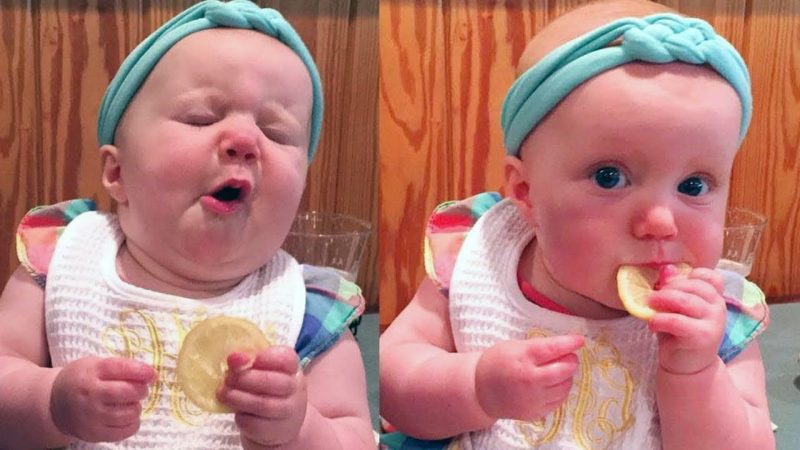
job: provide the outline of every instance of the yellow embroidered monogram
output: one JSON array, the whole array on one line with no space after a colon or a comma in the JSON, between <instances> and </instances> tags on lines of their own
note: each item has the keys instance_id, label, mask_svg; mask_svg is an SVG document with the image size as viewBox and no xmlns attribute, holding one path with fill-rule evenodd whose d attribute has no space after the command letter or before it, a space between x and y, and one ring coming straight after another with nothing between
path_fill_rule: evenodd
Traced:
<instances>
[{"instance_id":1,"label":"yellow embroidered monogram","mask_svg":"<svg viewBox=\"0 0 800 450\"><path fill-rule=\"evenodd\" d=\"M191 316L181 319L179 312L167 313L155 313L130 308L119 311L118 324L104 328L101 335L102 345L110 355L139 360L152 365L157 374L157 380L151 385L148 397L143 405L142 417L146 417L154 412L162 395L169 395L169 407L172 417L188 426L201 426L209 415L190 402L175 378L175 367L180 346L189 330L195 325L209 316L206 308L197 308ZM277 334L272 324L268 324L263 331L270 343L277 342ZM161 333L171 333L175 339L165 338ZM176 347L168 346L169 341L177 343Z\"/></svg>"},{"instance_id":2,"label":"yellow embroidered monogram","mask_svg":"<svg viewBox=\"0 0 800 450\"><path fill-rule=\"evenodd\" d=\"M621 359L618 349L600 335L597 339L586 340L586 345L578 352L579 366L579 373L567 402L550 415L534 422L515 421L515 427L528 445L533 446L544 444L553 440L565 424L565 416L569 416L572 427L573 440L586 450L605 449L614 442L616 436L630 428L636 421L631 411L631 404L635 387L632 375ZM527 338L548 336L547 332L541 329L532 329L527 334ZM604 383L605 389L597 389L593 384ZM608 393L602 397L598 396L598 392Z\"/></svg>"}]
</instances>

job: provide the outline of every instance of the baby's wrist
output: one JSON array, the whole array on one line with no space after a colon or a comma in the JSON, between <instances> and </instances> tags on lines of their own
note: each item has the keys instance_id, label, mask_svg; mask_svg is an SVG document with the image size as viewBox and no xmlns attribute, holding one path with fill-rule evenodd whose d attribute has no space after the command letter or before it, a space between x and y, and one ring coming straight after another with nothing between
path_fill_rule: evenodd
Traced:
<instances>
[{"instance_id":1,"label":"baby's wrist","mask_svg":"<svg viewBox=\"0 0 800 450\"><path fill-rule=\"evenodd\" d=\"M698 368L692 368L688 370L682 370L668 367L660 363L658 366L658 372L664 376L677 379L695 377L701 377L708 373L715 372L717 363L721 363L718 357L713 359L707 364Z\"/></svg>"}]
</instances>

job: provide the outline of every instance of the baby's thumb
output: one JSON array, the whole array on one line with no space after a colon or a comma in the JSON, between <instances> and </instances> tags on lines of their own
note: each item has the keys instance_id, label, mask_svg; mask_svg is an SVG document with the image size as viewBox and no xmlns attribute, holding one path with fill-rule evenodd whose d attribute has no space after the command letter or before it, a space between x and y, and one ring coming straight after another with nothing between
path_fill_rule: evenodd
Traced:
<instances>
[{"instance_id":1,"label":"baby's thumb","mask_svg":"<svg viewBox=\"0 0 800 450\"><path fill-rule=\"evenodd\" d=\"M544 364L560 358L564 356L575 352L584 345L584 337L580 335L562 335L564 336L542 337L534 337L529 340L531 344L528 353L536 364Z\"/></svg>"},{"instance_id":2,"label":"baby's thumb","mask_svg":"<svg viewBox=\"0 0 800 450\"><path fill-rule=\"evenodd\" d=\"M103 359L98 362L98 373L100 379L110 381L112 380L145 383L149 383L153 381L156 374L155 369L151 366L142 362L131 359L120 357L111 357Z\"/></svg>"}]
</instances>

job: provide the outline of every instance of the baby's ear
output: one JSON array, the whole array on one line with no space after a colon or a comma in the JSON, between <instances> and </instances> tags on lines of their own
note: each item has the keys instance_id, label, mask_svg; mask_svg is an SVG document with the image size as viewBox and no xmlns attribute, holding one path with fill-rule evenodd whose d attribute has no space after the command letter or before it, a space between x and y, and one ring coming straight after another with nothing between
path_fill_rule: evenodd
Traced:
<instances>
[{"instance_id":1,"label":"baby's ear","mask_svg":"<svg viewBox=\"0 0 800 450\"><path fill-rule=\"evenodd\" d=\"M102 166L102 182L106 190L113 199L118 203L123 204L127 202L127 199L121 174L121 168L119 162L119 149L115 146L107 144L100 147Z\"/></svg>"},{"instance_id":2,"label":"baby's ear","mask_svg":"<svg viewBox=\"0 0 800 450\"><path fill-rule=\"evenodd\" d=\"M506 196L512 200L518 208L524 218L529 224L534 225L533 206L530 196L530 183L526 168L521 159L514 156L506 155L503 160Z\"/></svg>"}]
</instances>

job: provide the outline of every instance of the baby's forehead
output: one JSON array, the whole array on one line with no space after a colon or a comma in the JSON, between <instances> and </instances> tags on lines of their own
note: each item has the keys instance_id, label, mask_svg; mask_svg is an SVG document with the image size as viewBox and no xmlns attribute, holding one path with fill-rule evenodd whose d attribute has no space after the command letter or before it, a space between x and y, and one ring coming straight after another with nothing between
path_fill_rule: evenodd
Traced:
<instances>
[{"instance_id":1,"label":"baby's forehead","mask_svg":"<svg viewBox=\"0 0 800 450\"><path fill-rule=\"evenodd\" d=\"M268 53L276 59L288 59L295 60L302 64L301 58L287 46L277 39L269 35L252 30L231 28L212 28L190 34L176 43L164 55L159 63L172 60L177 60L196 63L201 60L203 64L214 64L218 62L213 57L217 54L227 54L236 53L255 57L260 53ZM192 70L192 66L181 67L181 69Z\"/></svg>"},{"instance_id":2,"label":"baby's forehead","mask_svg":"<svg viewBox=\"0 0 800 450\"><path fill-rule=\"evenodd\" d=\"M675 10L659 4L643 0L610 0L591 3L574 9L560 16L540 30L529 42L519 60L517 67L517 76L536 64L545 56L558 47L574 39L606 24L625 17L645 17L656 13L675 12Z\"/></svg>"}]
</instances>

